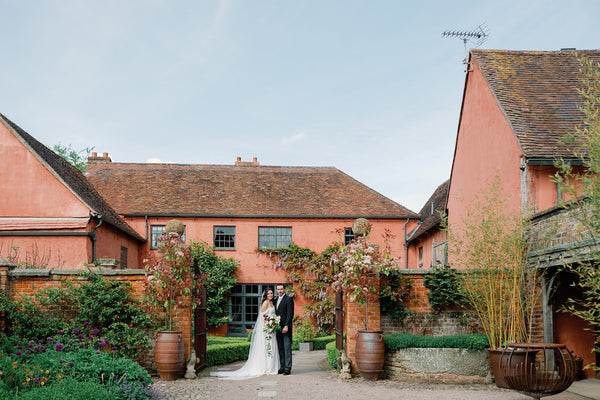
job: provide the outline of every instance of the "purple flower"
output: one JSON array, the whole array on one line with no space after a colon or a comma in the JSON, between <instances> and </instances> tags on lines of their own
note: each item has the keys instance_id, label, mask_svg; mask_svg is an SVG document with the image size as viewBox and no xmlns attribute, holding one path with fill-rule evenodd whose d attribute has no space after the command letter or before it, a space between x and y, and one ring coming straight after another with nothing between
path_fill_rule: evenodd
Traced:
<instances>
[{"instance_id":1,"label":"purple flower","mask_svg":"<svg viewBox=\"0 0 600 400\"><path fill-rule=\"evenodd\" d=\"M117 346L113 346L112 349L113 350L117 350L118 349Z\"/></svg>"},{"instance_id":2,"label":"purple flower","mask_svg":"<svg viewBox=\"0 0 600 400\"><path fill-rule=\"evenodd\" d=\"M31 351L30 350L26 350L25 353L26 354L31 354Z\"/></svg>"},{"instance_id":3,"label":"purple flower","mask_svg":"<svg viewBox=\"0 0 600 400\"><path fill-rule=\"evenodd\" d=\"M60 364L64 363L64 360L60 359L59 362Z\"/></svg>"},{"instance_id":4,"label":"purple flower","mask_svg":"<svg viewBox=\"0 0 600 400\"><path fill-rule=\"evenodd\" d=\"M73 367L74 365L75 364L71 362L69 363L68 364L69 367Z\"/></svg>"},{"instance_id":5,"label":"purple flower","mask_svg":"<svg viewBox=\"0 0 600 400\"><path fill-rule=\"evenodd\" d=\"M42 352L46 352L47 350L44 346L40 346L40 351Z\"/></svg>"},{"instance_id":6,"label":"purple flower","mask_svg":"<svg viewBox=\"0 0 600 400\"><path fill-rule=\"evenodd\" d=\"M23 347L19 345L18 347L17 345L17 349L22 349Z\"/></svg>"},{"instance_id":7,"label":"purple flower","mask_svg":"<svg viewBox=\"0 0 600 400\"><path fill-rule=\"evenodd\" d=\"M55 347L55 350L60 352L61 351L65 348L64 347L62 344L58 343Z\"/></svg>"},{"instance_id":8,"label":"purple flower","mask_svg":"<svg viewBox=\"0 0 600 400\"><path fill-rule=\"evenodd\" d=\"M20 356L22 355L21 351L17 351L16 350L15 355Z\"/></svg>"},{"instance_id":9,"label":"purple flower","mask_svg":"<svg viewBox=\"0 0 600 400\"><path fill-rule=\"evenodd\" d=\"M91 337L92 336L94 336L98 334L99 333L99 329L96 328L94 329L90 332Z\"/></svg>"},{"instance_id":10,"label":"purple flower","mask_svg":"<svg viewBox=\"0 0 600 400\"><path fill-rule=\"evenodd\" d=\"M74 339L70 339L69 342L70 343L74 343Z\"/></svg>"},{"instance_id":11,"label":"purple flower","mask_svg":"<svg viewBox=\"0 0 600 400\"><path fill-rule=\"evenodd\" d=\"M40 350L39 347L34 347L33 350L34 352L38 352Z\"/></svg>"},{"instance_id":12,"label":"purple flower","mask_svg":"<svg viewBox=\"0 0 600 400\"><path fill-rule=\"evenodd\" d=\"M63 335L63 331L58 331L57 334L59 335Z\"/></svg>"},{"instance_id":13,"label":"purple flower","mask_svg":"<svg viewBox=\"0 0 600 400\"><path fill-rule=\"evenodd\" d=\"M45 340L50 341L54 340L53 339L52 337L49 337Z\"/></svg>"},{"instance_id":14,"label":"purple flower","mask_svg":"<svg viewBox=\"0 0 600 400\"><path fill-rule=\"evenodd\" d=\"M100 350L98 350L97 349L96 354L100 354Z\"/></svg>"},{"instance_id":15,"label":"purple flower","mask_svg":"<svg viewBox=\"0 0 600 400\"><path fill-rule=\"evenodd\" d=\"M81 340L85 339L85 336L81 334L79 334L78 333L77 338Z\"/></svg>"},{"instance_id":16,"label":"purple flower","mask_svg":"<svg viewBox=\"0 0 600 400\"><path fill-rule=\"evenodd\" d=\"M86 321L86 322L83 323L84 326L86 326L90 325L90 323Z\"/></svg>"},{"instance_id":17,"label":"purple flower","mask_svg":"<svg viewBox=\"0 0 600 400\"><path fill-rule=\"evenodd\" d=\"M76 328L74 328L72 332L72 333L77 334L81 332Z\"/></svg>"},{"instance_id":18,"label":"purple flower","mask_svg":"<svg viewBox=\"0 0 600 400\"><path fill-rule=\"evenodd\" d=\"M40 344L41 344L45 341L41 339L37 342Z\"/></svg>"},{"instance_id":19,"label":"purple flower","mask_svg":"<svg viewBox=\"0 0 600 400\"><path fill-rule=\"evenodd\" d=\"M37 343L33 340L30 340L29 343L30 344L34 344Z\"/></svg>"}]
</instances>

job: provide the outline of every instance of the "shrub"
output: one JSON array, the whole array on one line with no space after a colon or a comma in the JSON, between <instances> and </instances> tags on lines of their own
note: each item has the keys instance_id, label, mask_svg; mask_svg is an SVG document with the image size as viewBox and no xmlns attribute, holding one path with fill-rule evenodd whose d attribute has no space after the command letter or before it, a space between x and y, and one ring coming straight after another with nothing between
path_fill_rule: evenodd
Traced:
<instances>
[{"instance_id":1,"label":"shrub","mask_svg":"<svg viewBox=\"0 0 600 400\"><path fill-rule=\"evenodd\" d=\"M435 266L432 274L424 275L424 286L429 290L428 297L431 309L435 312L440 312L452 307L460 306L462 301L462 296L458 287L460 283L457 275L457 271L448 266L440 267Z\"/></svg>"},{"instance_id":2,"label":"shrub","mask_svg":"<svg viewBox=\"0 0 600 400\"><path fill-rule=\"evenodd\" d=\"M489 347L489 343L486 336L481 334L461 335L450 335L433 337L431 336L404 334L397 334L384 337L386 351L393 351L406 348L463 348L473 350L479 350Z\"/></svg>"},{"instance_id":3,"label":"shrub","mask_svg":"<svg viewBox=\"0 0 600 400\"><path fill-rule=\"evenodd\" d=\"M247 341L237 343L226 343L207 346L207 355L206 353L207 366L212 366L226 364L242 360L247 360L251 343Z\"/></svg>"},{"instance_id":4,"label":"shrub","mask_svg":"<svg viewBox=\"0 0 600 400\"><path fill-rule=\"evenodd\" d=\"M337 360L340 356L340 352L336 347L335 341L328 343L326 346L328 362L334 369L338 369L337 364Z\"/></svg>"},{"instance_id":5,"label":"shrub","mask_svg":"<svg viewBox=\"0 0 600 400\"><path fill-rule=\"evenodd\" d=\"M144 399L151 398L153 394L149 386L152 382L147 371L133 361L123 358L117 357L108 341L99 338L99 330L91 328L88 323L81 330L76 328L67 334L60 332L52 337L16 344L14 339L5 339L4 342L9 344L11 353L4 355L0 360L0 393L11 394L33 391L29 398L104 398L95 394L109 392L109 399ZM89 397L72 397L70 389L65 387L71 381L90 383L81 387L77 394L90 393Z\"/></svg>"}]
</instances>

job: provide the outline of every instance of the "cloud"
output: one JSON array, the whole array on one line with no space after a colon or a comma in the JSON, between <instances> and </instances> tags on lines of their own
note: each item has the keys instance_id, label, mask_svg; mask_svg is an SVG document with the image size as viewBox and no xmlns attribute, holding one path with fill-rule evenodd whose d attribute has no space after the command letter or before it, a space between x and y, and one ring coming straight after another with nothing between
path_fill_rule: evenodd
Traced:
<instances>
[{"instance_id":1,"label":"cloud","mask_svg":"<svg viewBox=\"0 0 600 400\"><path fill-rule=\"evenodd\" d=\"M308 137L307 133L303 131L300 131L288 137L284 137L280 142L281 145L286 147L303 141Z\"/></svg>"},{"instance_id":2,"label":"cloud","mask_svg":"<svg viewBox=\"0 0 600 400\"><path fill-rule=\"evenodd\" d=\"M175 164L175 162L171 161L162 161L161 159L157 158L150 158L146 160L146 163L153 164Z\"/></svg>"}]
</instances>

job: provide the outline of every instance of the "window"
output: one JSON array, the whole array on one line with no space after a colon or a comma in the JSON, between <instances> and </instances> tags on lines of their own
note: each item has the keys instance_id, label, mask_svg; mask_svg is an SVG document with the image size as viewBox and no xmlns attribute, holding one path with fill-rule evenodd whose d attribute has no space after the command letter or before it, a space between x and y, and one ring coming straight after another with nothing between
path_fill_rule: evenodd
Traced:
<instances>
[{"instance_id":1,"label":"window","mask_svg":"<svg viewBox=\"0 0 600 400\"><path fill-rule=\"evenodd\" d=\"M344 238L344 242L346 245L350 243L351 241L355 239L356 236L354 234L352 230L352 228L345 228Z\"/></svg>"},{"instance_id":2,"label":"window","mask_svg":"<svg viewBox=\"0 0 600 400\"><path fill-rule=\"evenodd\" d=\"M232 289L229 295L229 310L230 320L228 324L228 336L246 336L248 331L252 329L257 320L260 304L261 297L263 292L267 287L272 288L275 293L275 284L262 283L260 284L238 284Z\"/></svg>"},{"instance_id":3,"label":"window","mask_svg":"<svg viewBox=\"0 0 600 400\"><path fill-rule=\"evenodd\" d=\"M151 228L151 249L157 249L158 247L158 239L165 231L165 225L152 225Z\"/></svg>"},{"instance_id":4,"label":"window","mask_svg":"<svg viewBox=\"0 0 600 400\"><path fill-rule=\"evenodd\" d=\"M235 250L235 226L214 226L214 243L215 249L220 250L228 249L229 250Z\"/></svg>"},{"instance_id":5,"label":"window","mask_svg":"<svg viewBox=\"0 0 600 400\"><path fill-rule=\"evenodd\" d=\"M423 248L421 245L418 249L419 265L419 266L423 266Z\"/></svg>"},{"instance_id":6,"label":"window","mask_svg":"<svg viewBox=\"0 0 600 400\"><path fill-rule=\"evenodd\" d=\"M158 247L158 240L160 237L165 231L165 225L151 225L151 249L157 249ZM185 242L186 238L185 227L184 225L184 232L180 239L184 242Z\"/></svg>"},{"instance_id":7,"label":"window","mask_svg":"<svg viewBox=\"0 0 600 400\"><path fill-rule=\"evenodd\" d=\"M127 264L128 248L123 246L121 246L120 259L120 268L123 269L127 269L128 265Z\"/></svg>"},{"instance_id":8,"label":"window","mask_svg":"<svg viewBox=\"0 0 600 400\"><path fill-rule=\"evenodd\" d=\"M259 248L272 248L270 249L288 247L292 245L292 227L259 227L258 234L258 242Z\"/></svg>"}]
</instances>

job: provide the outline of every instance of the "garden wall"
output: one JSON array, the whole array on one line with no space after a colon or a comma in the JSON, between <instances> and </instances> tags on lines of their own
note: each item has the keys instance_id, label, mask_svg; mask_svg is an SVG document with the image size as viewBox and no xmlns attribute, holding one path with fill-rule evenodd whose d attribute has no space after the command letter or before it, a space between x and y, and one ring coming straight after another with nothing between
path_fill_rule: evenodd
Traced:
<instances>
[{"instance_id":1,"label":"garden wall","mask_svg":"<svg viewBox=\"0 0 600 400\"><path fill-rule=\"evenodd\" d=\"M14 300L24 297L32 297L38 290L46 288L59 288L62 280L83 281L87 279L79 274L83 271L78 269L14 269L14 265L0 258L0 290L9 298ZM115 270L100 268L90 268L85 271L97 273L106 279L111 279L128 282L131 286L135 298L141 301L144 293L144 288L143 284L147 277L144 270L134 269ZM184 356L186 360L189 356L191 347L192 310L190 301L178 308L179 314L176 318L178 328L183 331L184 345ZM152 373L156 373L156 366L154 360L154 354L155 332L149 332L149 338L151 346L137 361ZM4 316L0 314L0 332L6 332L6 322Z\"/></svg>"},{"instance_id":2,"label":"garden wall","mask_svg":"<svg viewBox=\"0 0 600 400\"><path fill-rule=\"evenodd\" d=\"M385 353L384 371L390 377L396 377L408 373L440 374L447 373L471 376L475 375L482 376L487 376L489 360L489 354L487 350L473 350L453 348L407 348Z\"/></svg>"}]
</instances>

